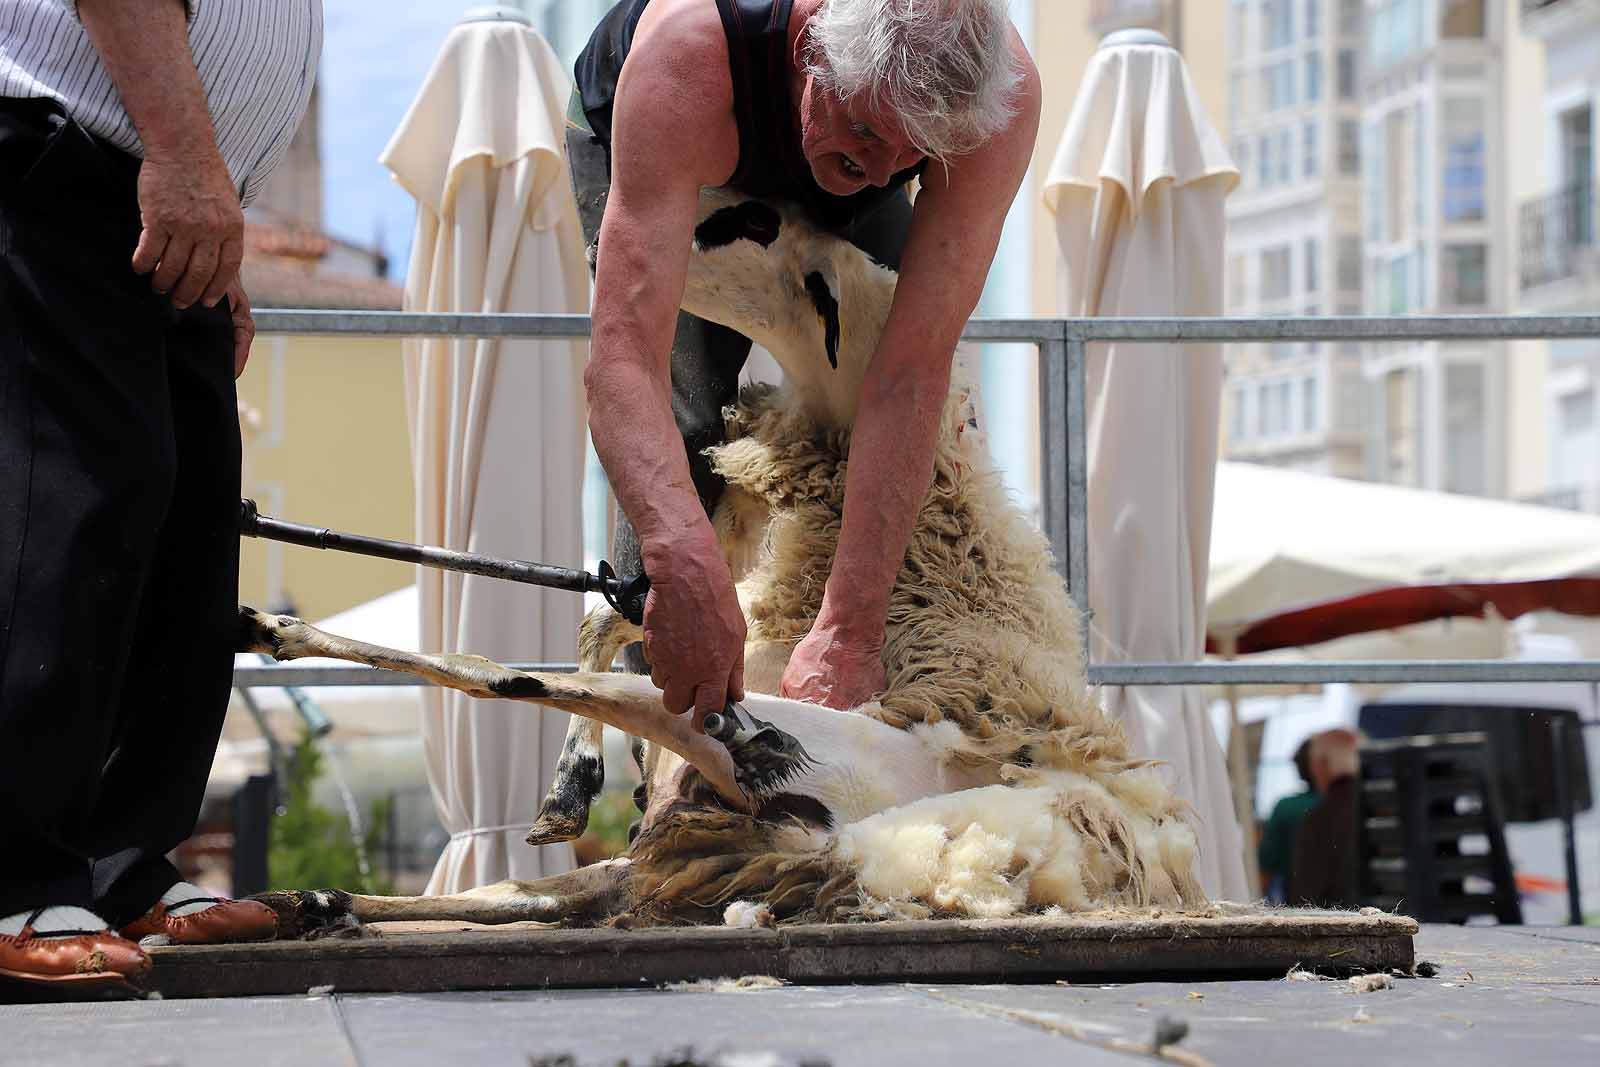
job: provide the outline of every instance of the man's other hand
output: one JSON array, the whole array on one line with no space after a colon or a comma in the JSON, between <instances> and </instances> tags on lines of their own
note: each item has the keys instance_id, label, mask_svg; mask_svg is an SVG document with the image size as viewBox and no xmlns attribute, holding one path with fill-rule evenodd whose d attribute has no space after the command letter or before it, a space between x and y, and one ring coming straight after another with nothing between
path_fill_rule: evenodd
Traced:
<instances>
[{"instance_id":1,"label":"man's other hand","mask_svg":"<svg viewBox=\"0 0 1600 1067\"><path fill-rule=\"evenodd\" d=\"M848 710L866 704L881 694L886 687L881 641L870 643L849 640L838 631L820 623L815 625L793 652L781 680L781 696L823 705L839 710Z\"/></svg>"},{"instance_id":2,"label":"man's other hand","mask_svg":"<svg viewBox=\"0 0 1600 1067\"><path fill-rule=\"evenodd\" d=\"M663 705L672 714L694 711L694 727L702 728L705 714L722 711L728 701L744 699L743 658L746 624L726 565L708 528L706 538L678 544L665 554L645 553L651 584L644 615L644 652L652 667L651 681L663 692Z\"/></svg>"},{"instance_id":3,"label":"man's other hand","mask_svg":"<svg viewBox=\"0 0 1600 1067\"><path fill-rule=\"evenodd\" d=\"M227 287L226 294L230 309L234 340L234 372L236 380L242 375L247 363L256 331L250 302L238 276Z\"/></svg>"},{"instance_id":4,"label":"man's other hand","mask_svg":"<svg viewBox=\"0 0 1600 1067\"><path fill-rule=\"evenodd\" d=\"M151 285L158 293L170 293L173 306L186 309L197 301L214 307L236 279L243 254L243 215L238 192L208 133L202 145L192 152L150 152L139 169L138 196L143 230L132 260L132 268L139 274L152 273Z\"/></svg>"}]
</instances>

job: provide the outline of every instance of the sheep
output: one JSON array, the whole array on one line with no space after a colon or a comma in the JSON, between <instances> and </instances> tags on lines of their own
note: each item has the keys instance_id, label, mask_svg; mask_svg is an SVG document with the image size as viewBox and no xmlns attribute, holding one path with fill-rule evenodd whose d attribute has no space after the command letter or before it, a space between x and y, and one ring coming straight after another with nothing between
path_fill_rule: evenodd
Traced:
<instances>
[{"instance_id":1,"label":"sheep","mask_svg":"<svg viewBox=\"0 0 1600 1067\"><path fill-rule=\"evenodd\" d=\"M791 651L815 617L838 535L855 401L894 292L894 274L789 209L708 191L686 282L685 309L738 329L769 349L786 371L785 386L746 389L726 412L727 440L710 454L727 487L713 518L748 621L745 711L798 740L808 760L775 773L756 739L724 746L659 710L660 695L644 677L608 673L612 658L639 630L607 607L591 612L580 636L580 674L521 673L474 657L404 654L323 634L299 620L241 609L244 646L286 659L318 654L407 670L482 697L522 699L576 713L567 751L595 761L589 781L556 785L532 837L581 831L604 723L643 738L646 804L639 834L624 856L550 879L502 883L446 898L392 898L294 891L267 895L286 932L314 932L354 920L428 919L634 924L719 921L755 906L778 922L943 916L993 917L1047 909L1198 907L1205 901L1192 872L1196 843L1187 810L1100 708L1086 681L1076 615L1044 540L1007 497L972 425L967 390L956 381L936 449L934 476L891 598L884 654L887 688L879 699L845 713L772 696Z\"/></svg>"}]
</instances>

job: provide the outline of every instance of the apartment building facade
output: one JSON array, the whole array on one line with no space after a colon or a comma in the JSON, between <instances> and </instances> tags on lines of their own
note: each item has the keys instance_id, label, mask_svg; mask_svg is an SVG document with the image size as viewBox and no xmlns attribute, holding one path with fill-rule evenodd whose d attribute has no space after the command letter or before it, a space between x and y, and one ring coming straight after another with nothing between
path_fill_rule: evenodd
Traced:
<instances>
[{"instance_id":1,"label":"apartment building facade","mask_svg":"<svg viewBox=\"0 0 1600 1067\"><path fill-rule=\"evenodd\" d=\"M1520 253L1517 282L1521 309L1534 313L1592 312L1600 307L1600 242L1597 238L1597 190L1600 186L1600 163L1595 148L1600 102L1600 0L1521 0L1523 31L1543 49L1545 78L1537 102L1522 109L1527 121L1536 127L1539 189L1517 205L1517 237ZM1596 406L1596 388L1600 381L1600 341L1584 339L1549 342L1547 349L1548 367L1543 395L1532 409L1548 430L1544 488L1533 497L1547 504L1600 513L1600 413Z\"/></svg>"},{"instance_id":2,"label":"apartment building facade","mask_svg":"<svg viewBox=\"0 0 1600 1067\"><path fill-rule=\"evenodd\" d=\"M1232 0L1227 9L1228 121L1233 155L1243 180L1228 202L1227 312L1255 316L1358 314L1362 310L1361 159L1361 55L1364 12L1361 0ZM1367 389L1358 350L1349 344L1233 345L1228 351L1223 436L1228 457L1323 474L1356 477L1366 475Z\"/></svg>"}]
</instances>

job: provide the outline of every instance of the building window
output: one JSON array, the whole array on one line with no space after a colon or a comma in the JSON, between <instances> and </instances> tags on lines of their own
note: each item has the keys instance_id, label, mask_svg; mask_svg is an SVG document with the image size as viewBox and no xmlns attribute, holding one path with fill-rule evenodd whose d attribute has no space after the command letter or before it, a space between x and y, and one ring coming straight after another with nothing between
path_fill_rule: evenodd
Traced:
<instances>
[{"instance_id":1,"label":"building window","mask_svg":"<svg viewBox=\"0 0 1600 1067\"><path fill-rule=\"evenodd\" d=\"M1305 124L1303 128L1303 171L1305 179L1314 179L1320 174L1320 123L1312 121Z\"/></svg>"},{"instance_id":2,"label":"building window","mask_svg":"<svg viewBox=\"0 0 1600 1067\"><path fill-rule=\"evenodd\" d=\"M1320 242L1316 237L1305 239L1303 248L1304 260L1304 290L1307 295L1314 296L1320 292Z\"/></svg>"},{"instance_id":3,"label":"building window","mask_svg":"<svg viewBox=\"0 0 1600 1067\"><path fill-rule=\"evenodd\" d=\"M1286 300L1291 294L1291 245L1281 245L1262 250L1260 257L1260 298L1265 302Z\"/></svg>"},{"instance_id":4,"label":"building window","mask_svg":"<svg viewBox=\"0 0 1600 1067\"><path fill-rule=\"evenodd\" d=\"M1278 181L1283 184L1288 184L1293 181L1294 160L1293 149L1293 128L1286 128L1278 132L1277 162L1278 166Z\"/></svg>"},{"instance_id":5,"label":"building window","mask_svg":"<svg viewBox=\"0 0 1600 1067\"><path fill-rule=\"evenodd\" d=\"M1275 137L1271 135L1262 135L1258 140L1258 154L1257 158L1258 174L1258 183L1263 188L1268 188L1275 183L1276 169L1274 159Z\"/></svg>"},{"instance_id":6,"label":"building window","mask_svg":"<svg viewBox=\"0 0 1600 1067\"><path fill-rule=\"evenodd\" d=\"M1321 422L1320 399L1320 380L1314 376L1303 379L1301 383L1301 430L1306 433L1314 433L1320 428Z\"/></svg>"},{"instance_id":7,"label":"building window","mask_svg":"<svg viewBox=\"0 0 1600 1067\"><path fill-rule=\"evenodd\" d=\"M1307 103L1315 103L1321 99L1322 87L1322 54L1314 51L1306 54L1304 58L1305 78L1305 99Z\"/></svg>"},{"instance_id":8,"label":"building window","mask_svg":"<svg viewBox=\"0 0 1600 1067\"><path fill-rule=\"evenodd\" d=\"M1363 15L1363 0L1339 0L1339 33L1346 37L1359 37L1361 32Z\"/></svg>"},{"instance_id":9,"label":"building window","mask_svg":"<svg viewBox=\"0 0 1600 1067\"><path fill-rule=\"evenodd\" d=\"M1359 55L1355 49L1340 49L1337 58L1337 89L1339 98L1343 100L1352 100L1357 97L1359 65Z\"/></svg>"},{"instance_id":10,"label":"building window","mask_svg":"<svg viewBox=\"0 0 1600 1067\"><path fill-rule=\"evenodd\" d=\"M1484 128L1484 104L1480 98L1446 98L1443 108L1443 142L1442 181L1443 185L1442 214L1445 222L1479 222L1485 219L1486 159L1486 144Z\"/></svg>"},{"instance_id":11,"label":"building window","mask_svg":"<svg viewBox=\"0 0 1600 1067\"><path fill-rule=\"evenodd\" d=\"M1265 47L1269 50L1287 46L1293 42L1293 0L1263 0L1262 8L1266 42Z\"/></svg>"},{"instance_id":12,"label":"building window","mask_svg":"<svg viewBox=\"0 0 1600 1067\"><path fill-rule=\"evenodd\" d=\"M1483 39L1486 30L1485 0L1440 0L1440 37L1448 39ZM1531 6L1524 0L1524 7Z\"/></svg>"},{"instance_id":13,"label":"building window","mask_svg":"<svg viewBox=\"0 0 1600 1067\"><path fill-rule=\"evenodd\" d=\"M1305 17L1304 36L1308 39L1315 39L1321 35L1321 0L1305 0Z\"/></svg>"},{"instance_id":14,"label":"building window","mask_svg":"<svg viewBox=\"0 0 1600 1067\"><path fill-rule=\"evenodd\" d=\"M1276 421L1271 413L1272 393L1271 385L1263 384L1257 388L1255 410L1255 437L1267 437L1273 432L1272 428Z\"/></svg>"},{"instance_id":15,"label":"building window","mask_svg":"<svg viewBox=\"0 0 1600 1067\"><path fill-rule=\"evenodd\" d=\"M1247 178L1250 170L1251 146L1247 139L1241 138L1234 141L1232 149L1233 161L1241 176L1242 180Z\"/></svg>"},{"instance_id":16,"label":"building window","mask_svg":"<svg viewBox=\"0 0 1600 1067\"><path fill-rule=\"evenodd\" d=\"M1408 254L1392 258L1387 265L1388 299L1388 314L1399 315L1407 314L1412 309L1411 288L1411 258Z\"/></svg>"},{"instance_id":17,"label":"building window","mask_svg":"<svg viewBox=\"0 0 1600 1067\"><path fill-rule=\"evenodd\" d=\"M1251 114L1252 101L1249 96L1250 76L1241 72L1236 72L1230 78L1230 115L1235 124Z\"/></svg>"},{"instance_id":18,"label":"building window","mask_svg":"<svg viewBox=\"0 0 1600 1067\"><path fill-rule=\"evenodd\" d=\"M1228 300L1230 310L1236 311L1243 308L1248 303L1248 283L1246 257L1240 253L1228 257Z\"/></svg>"},{"instance_id":19,"label":"building window","mask_svg":"<svg viewBox=\"0 0 1600 1067\"><path fill-rule=\"evenodd\" d=\"M1291 59L1263 66L1261 73L1264 108L1267 113L1294 106L1295 102L1295 62Z\"/></svg>"},{"instance_id":20,"label":"building window","mask_svg":"<svg viewBox=\"0 0 1600 1067\"><path fill-rule=\"evenodd\" d=\"M1359 121L1345 118L1339 122L1338 168L1340 175L1360 177L1361 172L1361 137Z\"/></svg>"},{"instance_id":21,"label":"building window","mask_svg":"<svg viewBox=\"0 0 1600 1067\"><path fill-rule=\"evenodd\" d=\"M1594 427L1595 391L1591 385L1579 391L1564 395L1559 398L1559 423L1563 436L1573 436L1588 433Z\"/></svg>"},{"instance_id":22,"label":"building window","mask_svg":"<svg viewBox=\"0 0 1600 1067\"><path fill-rule=\"evenodd\" d=\"M1234 0L1230 6L1229 25L1229 56L1235 59L1242 57L1246 54L1249 9L1248 0Z\"/></svg>"},{"instance_id":23,"label":"building window","mask_svg":"<svg viewBox=\"0 0 1600 1067\"><path fill-rule=\"evenodd\" d=\"M1487 282L1487 246L1482 243L1448 244L1441 247L1441 299L1446 305L1456 307L1482 307L1488 303Z\"/></svg>"},{"instance_id":24,"label":"building window","mask_svg":"<svg viewBox=\"0 0 1600 1067\"><path fill-rule=\"evenodd\" d=\"M1244 386L1235 386L1231 391L1232 402L1230 416L1230 439L1234 441L1242 441L1248 437L1248 408L1247 403L1249 392Z\"/></svg>"},{"instance_id":25,"label":"building window","mask_svg":"<svg viewBox=\"0 0 1600 1067\"><path fill-rule=\"evenodd\" d=\"M1399 62L1420 49L1424 43L1423 26L1424 0L1379 0L1372 8L1372 20L1367 37L1369 50L1375 64L1381 66Z\"/></svg>"},{"instance_id":26,"label":"building window","mask_svg":"<svg viewBox=\"0 0 1600 1067\"><path fill-rule=\"evenodd\" d=\"M1336 271L1338 289L1342 292L1358 294L1361 290L1362 279L1361 260L1362 249L1360 236L1342 236L1338 238Z\"/></svg>"}]
</instances>

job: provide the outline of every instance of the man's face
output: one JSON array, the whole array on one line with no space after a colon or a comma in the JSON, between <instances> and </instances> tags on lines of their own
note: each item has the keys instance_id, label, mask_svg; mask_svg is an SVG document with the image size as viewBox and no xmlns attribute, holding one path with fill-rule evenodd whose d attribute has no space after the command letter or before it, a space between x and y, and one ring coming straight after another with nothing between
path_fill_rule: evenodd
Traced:
<instances>
[{"instance_id":1,"label":"man's face","mask_svg":"<svg viewBox=\"0 0 1600 1067\"><path fill-rule=\"evenodd\" d=\"M806 77L799 110L801 149L818 184L828 193L843 196L859 192L868 186L886 186L894 174L915 165L924 156L908 141L890 114L854 101L840 102L834 95L818 87L813 77Z\"/></svg>"}]
</instances>

